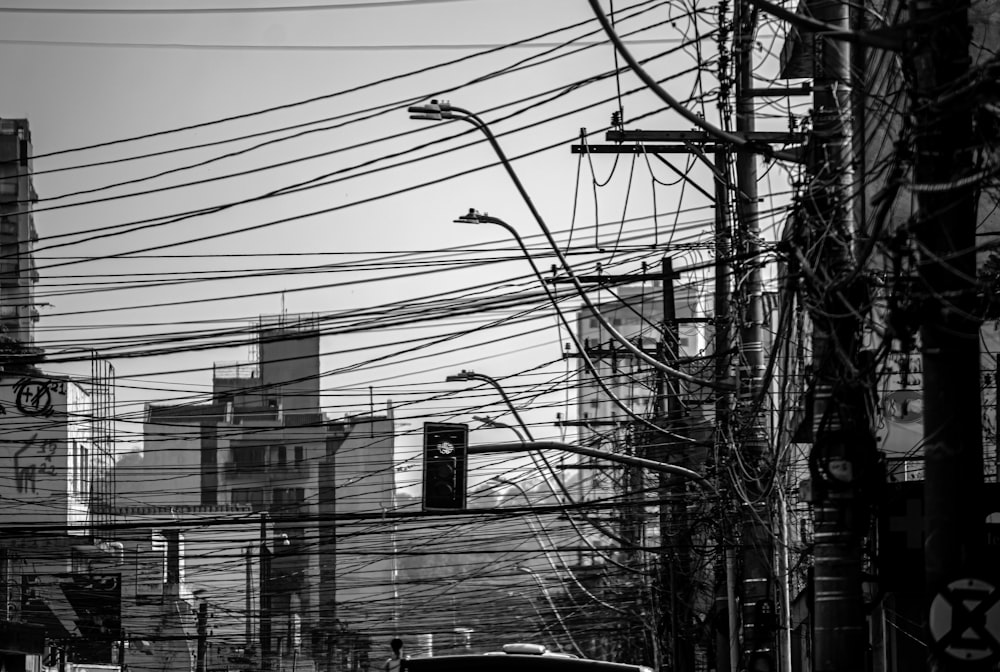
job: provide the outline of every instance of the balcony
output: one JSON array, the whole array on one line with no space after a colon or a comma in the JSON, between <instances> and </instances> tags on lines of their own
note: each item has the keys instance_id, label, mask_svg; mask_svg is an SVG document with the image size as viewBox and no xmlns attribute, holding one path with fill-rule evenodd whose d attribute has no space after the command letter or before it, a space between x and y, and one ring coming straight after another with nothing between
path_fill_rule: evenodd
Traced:
<instances>
[{"instance_id":1,"label":"balcony","mask_svg":"<svg viewBox=\"0 0 1000 672\"><path fill-rule=\"evenodd\" d=\"M285 462L279 462L270 465L269 470L277 473L288 474L300 474L305 475L309 473L309 463L302 461L287 461Z\"/></svg>"},{"instance_id":2,"label":"balcony","mask_svg":"<svg viewBox=\"0 0 1000 672\"><path fill-rule=\"evenodd\" d=\"M267 465L260 463L240 462L230 461L223 464L223 472L228 475L233 477L240 476L262 476L266 474L268 470Z\"/></svg>"}]
</instances>

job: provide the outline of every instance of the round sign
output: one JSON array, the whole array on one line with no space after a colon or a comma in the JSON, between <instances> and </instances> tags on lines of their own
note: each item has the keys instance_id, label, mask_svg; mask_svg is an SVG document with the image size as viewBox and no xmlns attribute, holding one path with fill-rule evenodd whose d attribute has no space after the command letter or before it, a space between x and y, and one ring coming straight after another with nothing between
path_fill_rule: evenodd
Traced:
<instances>
[{"instance_id":1,"label":"round sign","mask_svg":"<svg viewBox=\"0 0 1000 672\"><path fill-rule=\"evenodd\" d=\"M954 659L967 662L980 662L1000 656L1000 592L991 584L975 578L965 578L951 582L933 598L929 613L929 629L937 651Z\"/></svg>"}]
</instances>

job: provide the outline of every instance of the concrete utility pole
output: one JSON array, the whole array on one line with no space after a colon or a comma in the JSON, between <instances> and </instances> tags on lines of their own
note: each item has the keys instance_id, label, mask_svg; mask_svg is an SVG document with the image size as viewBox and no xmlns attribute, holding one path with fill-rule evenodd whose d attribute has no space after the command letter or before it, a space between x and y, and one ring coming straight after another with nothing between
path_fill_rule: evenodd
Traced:
<instances>
[{"instance_id":1,"label":"concrete utility pole","mask_svg":"<svg viewBox=\"0 0 1000 672\"><path fill-rule=\"evenodd\" d=\"M579 145L572 148L574 153L641 153L657 155L694 153L712 168L715 179L715 192L708 192L695 182L691 185L716 202L717 265L716 270L716 346L728 350L731 337L729 247L727 238L729 227L729 185L727 153L733 149L703 131L636 131L609 131L605 137L615 145ZM744 555L744 579L741 592L745 610L752 610L753 622L758 622L759 607L773 609L773 602L768 599L772 576L769 552L758 545ZM717 660L732 672L736 670L739 660L739 646L735 608L735 558L732 550L726 548L726 597L719 596L717 604L726 603L728 642L718 642ZM758 267L752 271L750 292L755 293L757 313L751 311L742 317L755 323L740 335L744 341L757 340L749 346L753 353L744 368L750 371L744 377L759 384L763 364L760 329L763 318L759 314L761 281ZM743 136L754 143L798 143L804 139L800 133L757 131L752 127L752 116L748 116L751 125L741 128ZM754 442L743 438L755 457L751 458L756 462L765 453L766 437L759 419L752 423ZM744 531L744 539L762 539L762 544L770 544L771 533L766 524L757 524L759 513L748 512L750 536ZM729 418L730 395L719 385L716 409L721 421L736 426ZM756 173L748 170L742 177L752 183L753 203L743 197L743 207L753 208L752 215L743 214L756 225ZM729 363L718 361L715 373L718 382L728 379ZM742 236L743 243L754 250L760 231L754 228L755 233ZM774 647L765 642L762 646L751 646L750 653L761 648L770 656ZM742 165L755 161L748 151ZM749 580L746 571L747 555L751 561ZM758 639L767 627L758 627L755 635ZM750 79L749 65L746 77Z\"/></svg>"},{"instance_id":2,"label":"concrete utility pole","mask_svg":"<svg viewBox=\"0 0 1000 672\"><path fill-rule=\"evenodd\" d=\"M714 347L715 380L720 384L731 378L732 356L732 329L730 309L732 276L730 261L732 252L731 241L730 185L729 174L729 152L718 147L713 154L716 172L715 189L715 222ZM715 597L716 623L716 671L721 672L736 672L739 668L739 648L737 628L734 549L729 546L732 532L724 527L721 534L721 557L716 569L716 593ZM717 445L725 445L731 432L731 417L732 395L721 391L716 393L715 418Z\"/></svg>"},{"instance_id":3,"label":"concrete utility pole","mask_svg":"<svg viewBox=\"0 0 1000 672\"><path fill-rule=\"evenodd\" d=\"M208 672L208 651L207 638L208 630L207 626L208 616L208 604L202 600L199 605L196 624L197 641L196 656L196 672Z\"/></svg>"},{"instance_id":4,"label":"concrete utility pole","mask_svg":"<svg viewBox=\"0 0 1000 672\"><path fill-rule=\"evenodd\" d=\"M858 363L863 281L857 272L853 246L856 235L852 203L850 47L846 42L831 40L818 33L813 35L814 101L809 183L801 202L808 242L801 259L803 278L810 288L809 307L813 325L813 445L810 457L814 527L813 669L817 672L861 672L866 669L866 642L861 580L861 539L867 523L862 508L861 482L875 448L865 404L866 387ZM824 2L814 5L814 18L838 30L849 30L849 2Z\"/></svg>"},{"instance_id":5,"label":"concrete utility pole","mask_svg":"<svg viewBox=\"0 0 1000 672\"><path fill-rule=\"evenodd\" d=\"M692 619L692 589L690 548L691 540L687 510L686 482L676 486L665 472L658 473L658 488L661 499L660 508L660 542L662 547L660 585L661 612L669 606L670 652L671 668L678 671L694 669L694 647L689 632ZM661 343L662 359L673 367L678 366L680 337L676 309L674 282L677 276L672 266L672 259L666 255L662 261L662 297L663 325ZM664 391L663 404L657 406L662 420L671 431L683 434L680 381L661 375L660 388ZM690 468L690 450L687 446L675 447L668 443L658 452L666 458ZM674 551L669 551L667 547L668 536L673 539Z\"/></svg>"},{"instance_id":6,"label":"concrete utility pole","mask_svg":"<svg viewBox=\"0 0 1000 672\"><path fill-rule=\"evenodd\" d=\"M911 79L911 116L914 121L914 179L918 208L914 230L919 251L918 270L923 310L920 333L924 382L923 398L925 474L925 568L929 597L941 592L949 582L963 578L985 578L982 571L984 534L982 430L981 426L979 318L975 309L977 183L963 178L973 172L972 106L967 101L945 99L948 89L960 82L969 69L970 31L967 0L910 1L909 72ZM932 652L931 669L951 669L966 664Z\"/></svg>"},{"instance_id":7,"label":"concrete utility pole","mask_svg":"<svg viewBox=\"0 0 1000 672\"><path fill-rule=\"evenodd\" d=\"M756 155L748 151L739 151L736 155L737 190L735 199L738 225L736 253L745 259L746 271L742 294L745 307L740 324L739 339L739 411L734 426L737 445L742 460L757 478L745 488L749 501L739 501L741 517L742 566L741 613L743 628L742 647L745 667L752 671L756 666L776 670L773 550L774 546L768 483L773 476L771 466L767 463L769 445L763 407L757 402L761 398L764 367L762 335L763 311L763 287L759 259L760 241ZM749 136L756 131L753 96L753 54L757 12L747 0L737 0L734 5L735 53L735 116L737 133Z\"/></svg>"},{"instance_id":8,"label":"concrete utility pole","mask_svg":"<svg viewBox=\"0 0 1000 672\"><path fill-rule=\"evenodd\" d=\"M259 565L259 630L261 671L271 670L271 636L272 632L271 623L271 552L268 546L267 514L262 512L260 518Z\"/></svg>"}]
</instances>

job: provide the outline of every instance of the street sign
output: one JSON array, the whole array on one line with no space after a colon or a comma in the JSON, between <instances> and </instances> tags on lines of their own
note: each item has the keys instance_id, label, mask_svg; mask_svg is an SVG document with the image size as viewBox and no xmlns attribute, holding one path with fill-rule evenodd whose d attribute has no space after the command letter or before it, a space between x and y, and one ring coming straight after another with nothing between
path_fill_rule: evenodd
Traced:
<instances>
[{"instance_id":1,"label":"street sign","mask_svg":"<svg viewBox=\"0 0 1000 672\"><path fill-rule=\"evenodd\" d=\"M929 613L929 629L937 651L959 661L977 663L997 658L1000 654L1000 593L994 585L978 579L964 578L950 583L933 598Z\"/></svg>"}]
</instances>

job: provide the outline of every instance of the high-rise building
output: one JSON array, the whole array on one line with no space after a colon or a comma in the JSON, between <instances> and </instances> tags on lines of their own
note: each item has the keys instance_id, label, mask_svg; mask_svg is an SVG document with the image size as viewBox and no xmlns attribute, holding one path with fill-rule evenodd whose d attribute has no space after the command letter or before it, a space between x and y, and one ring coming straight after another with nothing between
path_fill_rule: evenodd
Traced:
<instances>
[{"instance_id":1,"label":"high-rise building","mask_svg":"<svg viewBox=\"0 0 1000 672\"><path fill-rule=\"evenodd\" d=\"M393 580L391 559L372 561L366 550L371 541L341 533L340 516L379 514L391 506L395 486L393 417L390 412L331 420L323 413L320 383L320 330L315 317L282 315L277 319L261 319L254 336L255 361L219 364L214 367L212 399L204 404L149 405L145 424L143 453L118 462L117 489L120 505L207 507L240 505L268 517L276 540L267 583L270 612L270 635L256 636L272 657L320 660L336 653L337 643L327 639L338 621L347 621L355 632L381 627L392 617L384 593ZM357 562L352 556L352 544L360 548ZM359 562L365 571L350 571Z\"/></svg>"},{"instance_id":2,"label":"high-rise building","mask_svg":"<svg viewBox=\"0 0 1000 672\"><path fill-rule=\"evenodd\" d=\"M37 237L31 212L32 205L37 199L31 176L31 136L28 121L24 119L0 119L0 334L28 348L34 344L34 324L39 317L34 300L34 287L38 279L33 256L33 247Z\"/></svg>"},{"instance_id":3,"label":"high-rise building","mask_svg":"<svg viewBox=\"0 0 1000 672\"><path fill-rule=\"evenodd\" d=\"M598 373L612 393L637 413L655 415L657 398L664 393L658 390L655 376L648 365L627 351L614 340L598 318L585 309L578 316L578 337L589 349ZM647 287L626 287L619 290L614 298L598 302L596 306L602 318L620 333L652 356L662 358L664 354L657 352L662 340L665 311L663 290L659 282ZM697 372L691 361L705 353L706 341L705 325L694 321L696 317L703 315L702 299L695 285L682 285L674 289L674 316L677 322L676 367L689 372ZM582 422L581 441L601 433L620 421L631 422L630 418L621 411L602 387L598 386L592 374L585 372L578 401L578 420ZM679 390L683 402L691 392L683 383ZM700 368L709 368L706 357Z\"/></svg>"}]
</instances>

